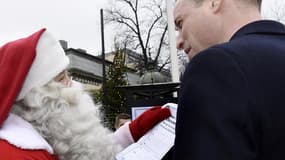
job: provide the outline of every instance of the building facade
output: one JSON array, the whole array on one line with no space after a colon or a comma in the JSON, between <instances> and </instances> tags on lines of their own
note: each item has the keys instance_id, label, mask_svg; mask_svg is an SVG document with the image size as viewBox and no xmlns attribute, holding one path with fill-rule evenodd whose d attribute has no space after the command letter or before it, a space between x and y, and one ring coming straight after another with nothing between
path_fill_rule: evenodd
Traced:
<instances>
[{"instance_id":1,"label":"building facade","mask_svg":"<svg viewBox=\"0 0 285 160\"><path fill-rule=\"evenodd\" d=\"M88 88L93 89L97 89L101 88L102 83L103 79L103 71L102 66L103 68L102 62L103 62L102 58L91 55L87 53L84 50L80 49L66 48L68 49L64 49L66 54L69 58L70 60L70 64L68 67L69 75L72 79L82 83L86 85ZM140 77L136 72L134 69L129 68L126 74L126 79L128 84L131 85L138 84ZM106 60L106 73L107 73L109 66L113 63L110 61Z\"/></svg>"}]
</instances>

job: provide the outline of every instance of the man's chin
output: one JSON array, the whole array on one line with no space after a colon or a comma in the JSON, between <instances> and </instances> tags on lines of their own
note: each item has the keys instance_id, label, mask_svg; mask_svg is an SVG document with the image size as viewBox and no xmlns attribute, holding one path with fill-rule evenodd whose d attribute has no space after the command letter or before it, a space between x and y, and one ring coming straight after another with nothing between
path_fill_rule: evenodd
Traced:
<instances>
[{"instance_id":1,"label":"man's chin","mask_svg":"<svg viewBox=\"0 0 285 160\"><path fill-rule=\"evenodd\" d=\"M190 60L198 53L194 51L193 50L193 49L186 55L188 55L188 59Z\"/></svg>"}]
</instances>

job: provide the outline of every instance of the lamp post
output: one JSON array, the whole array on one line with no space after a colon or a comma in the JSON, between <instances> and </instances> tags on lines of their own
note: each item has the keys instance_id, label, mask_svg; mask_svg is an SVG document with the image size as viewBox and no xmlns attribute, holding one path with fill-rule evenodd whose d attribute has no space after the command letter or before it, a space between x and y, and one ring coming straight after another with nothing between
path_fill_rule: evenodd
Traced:
<instances>
[{"instance_id":1,"label":"lamp post","mask_svg":"<svg viewBox=\"0 0 285 160\"><path fill-rule=\"evenodd\" d=\"M104 22L103 9L100 9L101 25L101 37L102 41L101 39L102 43L102 71L103 83L102 81L103 98L102 103L105 104L106 104L106 76L105 65L106 67L105 62L105 51L104 36Z\"/></svg>"}]
</instances>

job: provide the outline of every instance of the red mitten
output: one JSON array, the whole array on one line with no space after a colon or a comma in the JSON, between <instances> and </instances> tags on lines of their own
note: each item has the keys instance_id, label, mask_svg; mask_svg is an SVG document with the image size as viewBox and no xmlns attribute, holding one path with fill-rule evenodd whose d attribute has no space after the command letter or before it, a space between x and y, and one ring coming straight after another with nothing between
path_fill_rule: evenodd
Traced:
<instances>
[{"instance_id":1,"label":"red mitten","mask_svg":"<svg viewBox=\"0 0 285 160\"><path fill-rule=\"evenodd\" d=\"M159 106L160 107L154 107L150 109L147 110L134 120L129 124L130 131L133 138L135 142L147 132L151 129L157 124L163 120L167 118L171 115L170 110L169 108L165 107L163 108Z\"/></svg>"}]
</instances>

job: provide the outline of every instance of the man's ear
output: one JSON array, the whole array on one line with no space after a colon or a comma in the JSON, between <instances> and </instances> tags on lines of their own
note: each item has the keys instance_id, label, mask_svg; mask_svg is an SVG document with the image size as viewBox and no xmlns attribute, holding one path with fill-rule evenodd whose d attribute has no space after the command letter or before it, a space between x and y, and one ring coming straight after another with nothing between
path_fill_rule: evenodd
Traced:
<instances>
[{"instance_id":1,"label":"man's ear","mask_svg":"<svg viewBox=\"0 0 285 160\"><path fill-rule=\"evenodd\" d=\"M210 5L211 10L215 13L219 12L223 3L224 0L211 0Z\"/></svg>"}]
</instances>

